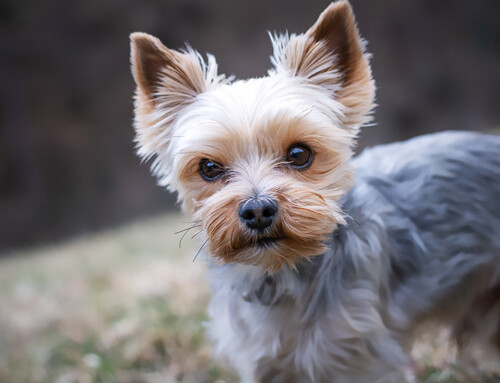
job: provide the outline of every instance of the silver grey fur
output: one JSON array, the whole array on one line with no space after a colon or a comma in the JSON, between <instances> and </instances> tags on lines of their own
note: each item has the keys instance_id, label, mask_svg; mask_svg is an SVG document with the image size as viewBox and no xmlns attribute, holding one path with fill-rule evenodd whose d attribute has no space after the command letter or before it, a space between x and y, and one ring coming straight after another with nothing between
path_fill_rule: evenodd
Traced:
<instances>
[{"instance_id":1,"label":"silver grey fur","mask_svg":"<svg viewBox=\"0 0 500 383\"><path fill-rule=\"evenodd\" d=\"M217 350L228 357L244 377L265 382L400 382L405 380L401 369L409 363L406 352L419 325L426 320L437 320L455 326L466 316L476 298L500 283L500 137L466 132L443 132L366 150L354 160L357 175L355 185L342 200L343 209L348 217L347 224L332 233L330 251L303 262L296 271L284 268L269 278L257 267L239 265L211 266L213 297L210 307L211 320L210 330L217 343Z\"/></svg>"}]
</instances>

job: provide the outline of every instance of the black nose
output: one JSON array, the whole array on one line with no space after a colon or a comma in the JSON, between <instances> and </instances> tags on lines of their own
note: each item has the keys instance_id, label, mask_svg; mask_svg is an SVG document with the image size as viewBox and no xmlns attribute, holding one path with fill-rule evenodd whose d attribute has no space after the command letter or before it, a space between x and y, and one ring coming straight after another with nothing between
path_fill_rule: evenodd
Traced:
<instances>
[{"instance_id":1,"label":"black nose","mask_svg":"<svg viewBox=\"0 0 500 383\"><path fill-rule=\"evenodd\" d=\"M247 227L261 231L271 225L278 210L278 206L274 200L270 198L262 198L258 199L251 199L244 202L239 209L239 215L241 219L246 225Z\"/></svg>"}]
</instances>

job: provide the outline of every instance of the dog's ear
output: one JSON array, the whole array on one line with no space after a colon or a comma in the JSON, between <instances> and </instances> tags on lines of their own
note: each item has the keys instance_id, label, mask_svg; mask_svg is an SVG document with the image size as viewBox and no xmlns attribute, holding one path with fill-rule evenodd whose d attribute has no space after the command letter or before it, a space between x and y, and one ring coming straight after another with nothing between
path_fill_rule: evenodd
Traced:
<instances>
[{"instance_id":1,"label":"dog's ear","mask_svg":"<svg viewBox=\"0 0 500 383\"><path fill-rule=\"evenodd\" d=\"M175 104L182 106L189 102L198 94L206 91L210 80L206 78L207 72L207 66L199 55L191 49L181 53L167 48L156 38L145 33L131 33L131 57L132 71L137 87L138 94L144 97L153 104L157 105L169 99L176 99Z\"/></svg>"},{"instance_id":2,"label":"dog's ear","mask_svg":"<svg viewBox=\"0 0 500 383\"><path fill-rule=\"evenodd\" d=\"M162 184L169 181L161 180L167 176L168 168L166 154L174 123L178 116L186 106L194 102L196 96L212 88L225 81L224 76L217 75L217 65L213 56L208 55L208 62L204 61L200 55L189 47L185 51L179 52L167 48L156 38L145 33L132 33L130 37L131 41L131 61L132 73L136 84L135 109L135 117L136 139L139 155L146 159L157 156L153 168L158 175Z\"/></svg>"},{"instance_id":3,"label":"dog's ear","mask_svg":"<svg viewBox=\"0 0 500 383\"><path fill-rule=\"evenodd\" d=\"M369 56L365 51L365 43L359 35L352 9L348 1L339 1L331 4L324 10L315 24L304 34L273 38L274 52L273 63L277 72L285 72L295 76L300 76L315 84L325 87L332 92L334 98L345 107L342 119L345 127L356 133L359 127L370 120L370 113L374 105L375 87L369 64Z\"/></svg>"}]
</instances>

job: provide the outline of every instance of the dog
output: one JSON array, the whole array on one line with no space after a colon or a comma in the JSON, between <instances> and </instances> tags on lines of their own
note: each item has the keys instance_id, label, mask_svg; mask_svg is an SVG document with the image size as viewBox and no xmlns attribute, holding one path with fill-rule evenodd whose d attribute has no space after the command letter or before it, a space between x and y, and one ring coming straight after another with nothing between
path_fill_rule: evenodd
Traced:
<instances>
[{"instance_id":1,"label":"dog","mask_svg":"<svg viewBox=\"0 0 500 383\"><path fill-rule=\"evenodd\" d=\"M131 67L137 88L135 99L135 124L138 153L143 159L154 158L152 170L161 185L178 194L183 210L191 215L203 234L203 252L207 260L213 294L209 309L211 320L207 330L215 342L217 354L225 356L246 382L406 382L412 362L408 352L422 324L429 322L449 325L461 350L467 350L473 344L500 349L500 137L470 132L443 132L369 149L353 160L353 151L360 128L371 120L375 91L366 46L357 29L351 6L346 0L332 3L305 34L272 35L272 68L266 77L240 81L218 74L215 58L208 54L206 60L188 45L184 51L169 50L156 38L141 32L131 34Z\"/></svg>"}]
</instances>

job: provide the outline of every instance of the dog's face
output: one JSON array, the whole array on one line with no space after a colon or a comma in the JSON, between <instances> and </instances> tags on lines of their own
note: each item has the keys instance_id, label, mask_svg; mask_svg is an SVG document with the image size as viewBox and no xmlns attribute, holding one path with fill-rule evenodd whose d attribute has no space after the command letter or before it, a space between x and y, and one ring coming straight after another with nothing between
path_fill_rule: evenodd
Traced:
<instances>
[{"instance_id":1,"label":"dog's face","mask_svg":"<svg viewBox=\"0 0 500 383\"><path fill-rule=\"evenodd\" d=\"M367 59L348 2L337 2L327 8L313 27L303 35L273 37L274 55L272 59L274 66L268 77L235 82L218 75L215 60L210 55L206 63L194 50L179 52L167 49L154 37L141 33L132 34L132 68L137 87L136 102L136 129L140 156L155 157L153 169L162 184L177 192L184 208L202 225L209 252L221 261L260 265L273 272L286 264L293 266L300 258L317 255L325 250L324 240L344 220L338 201L350 186L352 177L349 162L358 128L366 122L373 103L374 87Z\"/></svg>"}]
</instances>

